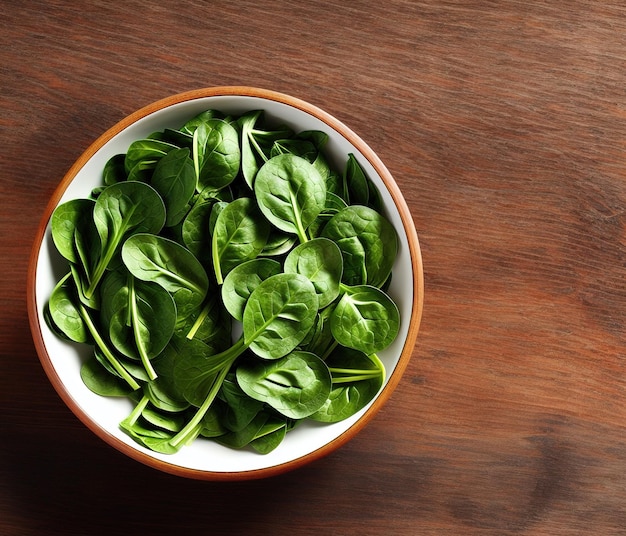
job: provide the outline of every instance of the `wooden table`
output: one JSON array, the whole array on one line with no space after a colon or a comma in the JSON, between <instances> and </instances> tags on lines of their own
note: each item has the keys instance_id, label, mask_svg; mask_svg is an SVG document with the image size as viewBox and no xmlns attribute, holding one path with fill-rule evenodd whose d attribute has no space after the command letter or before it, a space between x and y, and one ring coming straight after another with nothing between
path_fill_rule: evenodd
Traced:
<instances>
[{"instance_id":1,"label":"wooden table","mask_svg":"<svg viewBox=\"0 0 626 536\"><path fill-rule=\"evenodd\" d=\"M2 2L0 87L1 215L0 534L9 536L123 534L417 535L462 534L524 535L626 534L626 279L626 7L607 1L427 0L284 2L255 1L223 2ZM232 483L192 481L162 473L122 456L87 430L61 401L46 378L31 341L25 302L29 251L46 202L72 163L102 132L134 110L170 94L215 85L249 85L288 93L326 109L353 129L381 156L405 195L416 224L424 257L426 289L423 321L411 363L390 401L367 427L343 448L305 468L269 479Z\"/></svg>"}]
</instances>

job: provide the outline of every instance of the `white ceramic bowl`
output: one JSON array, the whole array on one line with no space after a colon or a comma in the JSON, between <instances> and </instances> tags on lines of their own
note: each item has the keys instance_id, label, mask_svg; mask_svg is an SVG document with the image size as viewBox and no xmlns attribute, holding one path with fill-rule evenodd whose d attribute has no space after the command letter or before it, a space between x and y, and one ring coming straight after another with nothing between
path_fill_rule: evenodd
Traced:
<instances>
[{"instance_id":1,"label":"white ceramic bowl","mask_svg":"<svg viewBox=\"0 0 626 536\"><path fill-rule=\"evenodd\" d=\"M316 107L293 97L270 91L246 87L215 87L174 95L138 110L108 130L90 146L71 168L54 193L42 219L33 248L28 277L28 308L32 334L41 363L55 389L74 414L100 438L132 458L160 470L185 477L210 480L237 480L266 477L290 470L326 455L353 437L374 415L387 400L398 383L412 354L421 318L423 298L423 271L418 239L408 207L396 183L382 162L363 140L338 120ZM400 239L400 248L389 293L399 306L401 317L400 333L395 342L379 355L387 369L386 382L377 396L367 407L347 420L334 424L305 423L288 433L282 444L269 454L261 455L251 451L230 449L208 440L197 440L174 455L155 453L140 446L118 427L132 408L130 400L100 397L92 392L82 383L79 372L81 362L91 350L85 345L76 345L59 340L47 327L43 314L44 307L55 284L66 271L65 264L53 247L49 226L50 216L57 205L74 198L87 197L93 188L100 185L103 167L110 157L126 151L131 142L168 127L178 128L188 119L209 108L217 109L227 113L238 114L255 109L264 109L266 118L290 126L294 131L321 129L330 136L326 151L330 161L343 166L348 153L353 153L367 174L381 192L388 217L397 229ZM390 428L397 423L386 423Z\"/></svg>"}]
</instances>

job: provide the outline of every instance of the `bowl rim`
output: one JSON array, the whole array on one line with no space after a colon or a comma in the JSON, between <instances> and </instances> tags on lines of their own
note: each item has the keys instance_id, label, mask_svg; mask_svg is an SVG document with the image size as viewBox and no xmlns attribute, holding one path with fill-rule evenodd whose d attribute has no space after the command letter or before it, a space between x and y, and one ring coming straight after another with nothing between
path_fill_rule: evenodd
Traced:
<instances>
[{"instance_id":1,"label":"bowl rim","mask_svg":"<svg viewBox=\"0 0 626 536\"><path fill-rule=\"evenodd\" d=\"M69 169L55 189L47 204L37 229L30 256L27 275L27 308L31 333L38 356L47 377L62 400L84 425L108 444L129 457L146 465L173 475L202 480L227 481L257 479L275 476L300 467L326 456L353 438L376 414L387 401L397 386L412 356L423 314L424 284L423 262L418 237L410 210L395 180L377 154L352 130L336 118L320 108L301 99L277 91L247 86L217 86L196 89L175 94L153 102L128 115L108 129L89 145ZM92 420L76 402L59 377L47 352L43 337L38 311L36 288L37 267L42 244L51 215L74 178L96 152L120 132L145 117L162 109L188 101L219 96L243 96L275 101L296 108L317 118L349 141L376 170L393 200L400 217L407 239L413 279L413 297L407 335L395 368L375 400L361 417L344 432L318 449L298 458L274 466L238 472L214 472L185 467L152 457L122 442Z\"/></svg>"}]
</instances>

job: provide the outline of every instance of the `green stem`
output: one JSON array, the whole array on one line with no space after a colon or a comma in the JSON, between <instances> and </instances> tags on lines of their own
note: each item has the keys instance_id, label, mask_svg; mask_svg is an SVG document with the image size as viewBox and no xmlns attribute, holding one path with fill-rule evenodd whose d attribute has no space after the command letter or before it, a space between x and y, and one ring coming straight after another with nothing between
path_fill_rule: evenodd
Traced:
<instances>
[{"instance_id":1,"label":"green stem","mask_svg":"<svg viewBox=\"0 0 626 536\"><path fill-rule=\"evenodd\" d=\"M135 288L135 278L130 276L129 287L129 303L131 315L131 320L134 338L142 364L147 373L150 380L154 380L157 378L157 374L150 361L143 339L139 330L139 318Z\"/></svg>"},{"instance_id":2,"label":"green stem","mask_svg":"<svg viewBox=\"0 0 626 536\"><path fill-rule=\"evenodd\" d=\"M140 386L136 381L121 364L108 347L96 328L86 308L80 302L78 306L82 317L86 325L96 344L116 371L128 384L133 390L137 390Z\"/></svg>"},{"instance_id":3,"label":"green stem","mask_svg":"<svg viewBox=\"0 0 626 536\"><path fill-rule=\"evenodd\" d=\"M255 148L258 154L262 159L265 163L269 160L268 159L262 150L260 146L253 135L251 133L255 131L251 131L251 132L248 136L252 146Z\"/></svg>"},{"instance_id":4,"label":"green stem","mask_svg":"<svg viewBox=\"0 0 626 536\"><path fill-rule=\"evenodd\" d=\"M143 411L149 403L149 397L144 395L132 411L124 421L124 424L127 424L130 428L134 425L141 415Z\"/></svg>"},{"instance_id":5,"label":"green stem","mask_svg":"<svg viewBox=\"0 0 626 536\"><path fill-rule=\"evenodd\" d=\"M337 341L333 339L333 341L330 345L328 349L326 351L321 357L322 360L325 361L338 345Z\"/></svg>"},{"instance_id":6,"label":"green stem","mask_svg":"<svg viewBox=\"0 0 626 536\"><path fill-rule=\"evenodd\" d=\"M230 368L231 362L228 366L224 366L217 377L215 379L207 396L198 410L192 418L181 431L176 434L169 442L172 447L177 448L182 444L186 443L189 436L196 432L201 421L213 402Z\"/></svg>"},{"instance_id":7,"label":"green stem","mask_svg":"<svg viewBox=\"0 0 626 536\"><path fill-rule=\"evenodd\" d=\"M371 361L376 365L381 372L382 377L384 382L384 380L386 375L386 369L384 364L380 359L377 354L373 353L368 356Z\"/></svg>"},{"instance_id":8,"label":"green stem","mask_svg":"<svg viewBox=\"0 0 626 536\"><path fill-rule=\"evenodd\" d=\"M294 194L290 188L290 193L289 191L291 205L294 207L294 211L296 231L299 239L300 243L305 243L309 240L307 236L306 231L303 225L301 220L299 206Z\"/></svg>"},{"instance_id":9,"label":"green stem","mask_svg":"<svg viewBox=\"0 0 626 536\"><path fill-rule=\"evenodd\" d=\"M242 336L235 344L228 349L211 357L212 364L210 368L202 371L206 374L220 371L214 380L207 396L192 419L187 423L185 427L170 440L170 446L177 448L186 442L189 436L196 431L198 426L214 400L227 374L235 361L248 347L245 343Z\"/></svg>"},{"instance_id":10,"label":"green stem","mask_svg":"<svg viewBox=\"0 0 626 536\"><path fill-rule=\"evenodd\" d=\"M132 217L136 207L134 205L123 218L118 229L114 232L112 237L107 242L104 253L99 259L97 263L91 278L89 287L84 291L84 295L90 300L100 281L112 259L124 235L129 228L129 223Z\"/></svg>"},{"instance_id":11,"label":"green stem","mask_svg":"<svg viewBox=\"0 0 626 536\"><path fill-rule=\"evenodd\" d=\"M357 369L335 368L331 367L329 369L331 373L340 374L355 375L364 376L376 376L381 373L381 369Z\"/></svg>"},{"instance_id":12,"label":"green stem","mask_svg":"<svg viewBox=\"0 0 626 536\"><path fill-rule=\"evenodd\" d=\"M211 252L216 280L218 285L223 285L223 278L222 273L219 256L218 247L216 236L216 234L213 234L211 245Z\"/></svg>"},{"instance_id":13,"label":"green stem","mask_svg":"<svg viewBox=\"0 0 626 536\"><path fill-rule=\"evenodd\" d=\"M196 129L193 134L192 148L193 148L192 152L194 169L195 171L197 184L198 184L200 172L199 167L199 162L198 139L198 130Z\"/></svg>"},{"instance_id":14,"label":"green stem","mask_svg":"<svg viewBox=\"0 0 626 536\"><path fill-rule=\"evenodd\" d=\"M359 381L368 380L373 378L380 374L380 373L374 375L370 374L364 375L359 375L340 377L332 377L332 384L334 385L336 384L351 383Z\"/></svg>"},{"instance_id":15,"label":"green stem","mask_svg":"<svg viewBox=\"0 0 626 536\"><path fill-rule=\"evenodd\" d=\"M215 300L209 300L203 308L192 326L188 332L186 338L190 340L194 338L198 330L213 308L215 304Z\"/></svg>"}]
</instances>

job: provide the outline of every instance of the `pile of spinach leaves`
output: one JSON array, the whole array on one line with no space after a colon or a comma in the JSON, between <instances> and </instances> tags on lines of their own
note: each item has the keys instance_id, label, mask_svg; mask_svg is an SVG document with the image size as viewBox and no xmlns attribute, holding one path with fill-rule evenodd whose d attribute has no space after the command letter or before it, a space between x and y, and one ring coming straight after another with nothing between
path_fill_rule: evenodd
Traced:
<instances>
[{"instance_id":1,"label":"pile of spinach leaves","mask_svg":"<svg viewBox=\"0 0 626 536\"><path fill-rule=\"evenodd\" d=\"M233 448L249 447L266 454L278 446L288 431L305 418L330 424L347 418L367 405L383 385L386 370L376 354L391 344L399 330L399 310L386 292L399 245L393 225L384 217L379 193L351 153L342 171L335 171L323 153L328 135L319 131L293 132L290 128L268 126L260 109L234 117L209 109L177 129L166 129L132 143L125 154L114 155L103 169L103 183L88 198L61 203L50 218L53 243L68 262L68 272L53 289L46 308L47 324L61 338L93 346L93 355L81 365L81 378L97 395L130 397L136 406L120 427L137 442L157 452L174 453L200 436Z\"/></svg>"}]
</instances>

